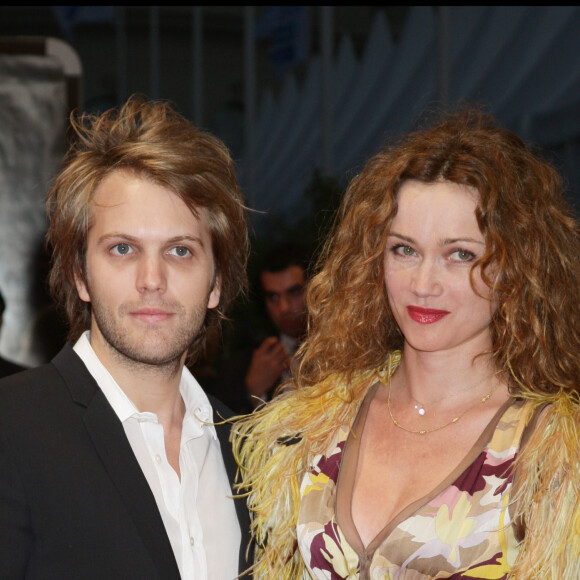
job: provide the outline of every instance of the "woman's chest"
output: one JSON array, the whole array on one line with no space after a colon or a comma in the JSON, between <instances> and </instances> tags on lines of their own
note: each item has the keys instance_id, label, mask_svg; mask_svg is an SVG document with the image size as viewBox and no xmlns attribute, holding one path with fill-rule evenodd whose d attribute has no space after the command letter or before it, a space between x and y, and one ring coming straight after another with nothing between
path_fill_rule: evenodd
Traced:
<instances>
[{"instance_id":1,"label":"woman's chest","mask_svg":"<svg viewBox=\"0 0 580 580\"><path fill-rule=\"evenodd\" d=\"M357 450L352 448L347 430L342 430L328 453L315 459L302 481L298 534L300 550L313 578L444 578L465 576L503 578L517 555L517 545L510 525L509 506L509 493L511 489L511 470L517 447L511 444L519 436L514 431L509 445L503 437L494 437L491 444L481 449L465 469L404 507L389 520L380 520L379 531L371 538L362 539L353 517L353 499L358 459ZM382 472L381 477L372 477L364 484L370 492L381 486L388 488L389 473ZM427 471L419 469L416 476L429 479ZM498 429L514 425L503 422ZM377 502L377 514L382 510Z\"/></svg>"}]
</instances>

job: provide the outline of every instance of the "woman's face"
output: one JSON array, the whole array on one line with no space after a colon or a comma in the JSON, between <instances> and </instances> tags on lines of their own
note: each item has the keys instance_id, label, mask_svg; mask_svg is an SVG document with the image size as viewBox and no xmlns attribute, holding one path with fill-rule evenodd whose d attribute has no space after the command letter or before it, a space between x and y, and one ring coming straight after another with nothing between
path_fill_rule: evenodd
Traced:
<instances>
[{"instance_id":1,"label":"woman's face","mask_svg":"<svg viewBox=\"0 0 580 580\"><path fill-rule=\"evenodd\" d=\"M478 226L475 214L478 195L475 189L447 182L427 183L411 180L404 183L398 194L398 211L392 223L385 255L385 284L390 307L405 339L405 347L426 352L449 351L479 353L492 346L489 325L492 315L489 288L483 283L479 268L474 269L473 280L479 294L474 291L470 282L470 272L473 265L485 252L485 240Z\"/></svg>"}]
</instances>

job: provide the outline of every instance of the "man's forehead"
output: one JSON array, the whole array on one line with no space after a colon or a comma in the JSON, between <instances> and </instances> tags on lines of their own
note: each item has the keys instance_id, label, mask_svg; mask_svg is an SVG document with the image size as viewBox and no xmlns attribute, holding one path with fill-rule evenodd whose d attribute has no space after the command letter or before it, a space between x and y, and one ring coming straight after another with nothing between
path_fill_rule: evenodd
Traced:
<instances>
[{"instance_id":1,"label":"man's forehead","mask_svg":"<svg viewBox=\"0 0 580 580\"><path fill-rule=\"evenodd\" d=\"M148 243L167 243L182 239L196 241L209 252L213 252L210 214L207 209L189 204L168 187L130 171L117 170L111 173L102 181L92 197L90 205L87 233L89 243L100 243L116 237L126 237L128 241Z\"/></svg>"},{"instance_id":2,"label":"man's forehead","mask_svg":"<svg viewBox=\"0 0 580 580\"><path fill-rule=\"evenodd\" d=\"M130 189L154 188L158 190L162 190L165 195L175 203L182 206L186 216L190 214L197 220L207 225L210 221L210 211L205 207L199 206L185 196L179 194L166 185L144 174L129 168L121 168L108 173L99 183L88 199L89 220L93 218L95 209L102 208L114 208L127 202Z\"/></svg>"},{"instance_id":3,"label":"man's forehead","mask_svg":"<svg viewBox=\"0 0 580 580\"><path fill-rule=\"evenodd\" d=\"M301 266L293 265L285 269L277 272L271 272L266 270L261 273L261 281L264 292L283 292L297 285L303 285L305 282L305 271Z\"/></svg>"}]
</instances>

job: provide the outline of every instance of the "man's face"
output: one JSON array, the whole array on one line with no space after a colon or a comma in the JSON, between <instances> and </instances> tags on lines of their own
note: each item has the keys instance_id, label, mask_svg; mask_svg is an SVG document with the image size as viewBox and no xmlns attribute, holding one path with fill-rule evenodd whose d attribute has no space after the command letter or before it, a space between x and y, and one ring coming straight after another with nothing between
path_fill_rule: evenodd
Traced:
<instances>
[{"instance_id":1,"label":"man's face","mask_svg":"<svg viewBox=\"0 0 580 580\"><path fill-rule=\"evenodd\" d=\"M304 269L299 266L293 265L279 272L264 271L261 275L261 283L264 294L266 308L270 318L275 326L283 333L296 338L301 337L306 329L306 307L304 293L306 280Z\"/></svg>"},{"instance_id":2,"label":"man's face","mask_svg":"<svg viewBox=\"0 0 580 580\"><path fill-rule=\"evenodd\" d=\"M220 295L218 283L214 283L214 264L211 241L205 211L201 208L197 219L182 200L169 190L129 172L117 171L106 177L96 191L92 205L86 256L86 282L77 278L77 289L82 300L91 303L91 344L104 365L132 362L158 366L184 361L187 350L202 326L207 310L217 307Z\"/></svg>"}]
</instances>

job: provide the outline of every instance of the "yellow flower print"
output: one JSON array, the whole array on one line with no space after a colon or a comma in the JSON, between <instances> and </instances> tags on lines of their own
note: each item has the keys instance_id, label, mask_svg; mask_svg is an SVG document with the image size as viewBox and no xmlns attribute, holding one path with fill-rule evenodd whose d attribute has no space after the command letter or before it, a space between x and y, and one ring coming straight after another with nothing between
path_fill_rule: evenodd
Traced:
<instances>
[{"instance_id":1,"label":"yellow flower print","mask_svg":"<svg viewBox=\"0 0 580 580\"><path fill-rule=\"evenodd\" d=\"M453 510L453 514L450 518L449 506L443 504L438 510L435 521L435 527L438 538L451 547L451 551L448 557L449 561L456 565L460 563L458 560L459 556L456 549L458 542L471 534L477 525L476 520L467 518L471 507L466 493L462 493L458 501Z\"/></svg>"},{"instance_id":2,"label":"yellow flower print","mask_svg":"<svg viewBox=\"0 0 580 580\"><path fill-rule=\"evenodd\" d=\"M333 572L343 579L348 580L358 580L359 577L358 572L359 558L356 552L350 547L338 526L333 526L338 536L338 545L333 538L326 534L323 535L326 551L324 554L325 559L332 565Z\"/></svg>"},{"instance_id":3,"label":"yellow flower print","mask_svg":"<svg viewBox=\"0 0 580 580\"><path fill-rule=\"evenodd\" d=\"M497 563L493 564L487 564L468 570L463 573L464 576L478 579L493 580L500 580L506 577L511 568L507 561L506 553L508 553L506 533L504 530L505 526L505 517L507 512L509 501L509 494L506 494L502 501L502 511L500 519L500 527L498 537L502 555L497 558ZM514 533L510 528L509 533Z\"/></svg>"},{"instance_id":4,"label":"yellow flower print","mask_svg":"<svg viewBox=\"0 0 580 580\"><path fill-rule=\"evenodd\" d=\"M315 475L311 473L308 476L311 483L304 486L303 496L305 496L312 491L321 491L328 482L329 481L329 477L323 473Z\"/></svg>"}]
</instances>

